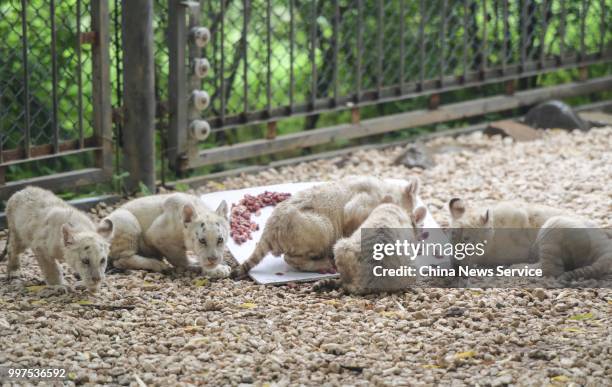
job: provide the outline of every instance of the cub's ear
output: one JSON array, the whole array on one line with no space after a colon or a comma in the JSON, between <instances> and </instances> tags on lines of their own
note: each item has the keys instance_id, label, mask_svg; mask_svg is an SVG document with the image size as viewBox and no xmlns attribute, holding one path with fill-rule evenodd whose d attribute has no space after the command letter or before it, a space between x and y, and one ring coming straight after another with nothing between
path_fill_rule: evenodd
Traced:
<instances>
[{"instance_id":1,"label":"cub's ear","mask_svg":"<svg viewBox=\"0 0 612 387\"><path fill-rule=\"evenodd\" d=\"M420 187L420 181L418 178L414 177L414 178L410 179L404 190L404 193L414 197L417 195Z\"/></svg>"},{"instance_id":2,"label":"cub's ear","mask_svg":"<svg viewBox=\"0 0 612 387\"><path fill-rule=\"evenodd\" d=\"M427 209L423 206L420 206L414 210L413 214L415 223L418 225L422 225L427 213Z\"/></svg>"},{"instance_id":3,"label":"cub's ear","mask_svg":"<svg viewBox=\"0 0 612 387\"><path fill-rule=\"evenodd\" d=\"M461 217L465 212L465 205L461 199L459 198L454 198L449 201L449 208L451 215L453 219L457 219Z\"/></svg>"},{"instance_id":4,"label":"cub's ear","mask_svg":"<svg viewBox=\"0 0 612 387\"><path fill-rule=\"evenodd\" d=\"M61 226L61 227L63 243L65 247L72 246L75 242L75 231L70 223L66 223Z\"/></svg>"},{"instance_id":5,"label":"cub's ear","mask_svg":"<svg viewBox=\"0 0 612 387\"><path fill-rule=\"evenodd\" d=\"M114 233L114 224L111 219L105 218L99 224L96 232L108 241L112 240Z\"/></svg>"},{"instance_id":6,"label":"cub's ear","mask_svg":"<svg viewBox=\"0 0 612 387\"><path fill-rule=\"evenodd\" d=\"M217 214L225 218L226 219L228 219L228 206L226 201L224 199L219 205L215 211Z\"/></svg>"},{"instance_id":7,"label":"cub's ear","mask_svg":"<svg viewBox=\"0 0 612 387\"><path fill-rule=\"evenodd\" d=\"M489 209L487 209L485 213L482 216L481 214L480 220L482 224L483 225L487 225L491 220L491 218Z\"/></svg>"},{"instance_id":8,"label":"cub's ear","mask_svg":"<svg viewBox=\"0 0 612 387\"><path fill-rule=\"evenodd\" d=\"M183 222L185 226L185 227L194 220L196 214L195 213L195 208L190 204L186 204L183 208Z\"/></svg>"},{"instance_id":9,"label":"cub's ear","mask_svg":"<svg viewBox=\"0 0 612 387\"><path fill-rule=\"evenodd\" d=\"M413 210L416 205L417 195L419 190L420 184L419 178L414 178L410 179L404 189L403 193L403 197L404 205L408 210Z\"/></svg>"}]
</instances>

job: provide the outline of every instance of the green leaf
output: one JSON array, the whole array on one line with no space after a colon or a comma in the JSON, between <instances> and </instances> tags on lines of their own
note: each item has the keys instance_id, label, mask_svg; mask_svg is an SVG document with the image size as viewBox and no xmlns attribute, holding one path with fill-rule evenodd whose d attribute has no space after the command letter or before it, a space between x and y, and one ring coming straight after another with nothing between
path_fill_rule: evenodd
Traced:
<instances>
[{"instance_id":1,"label":"green leaf","mask_svg":"<svg viewBox=\"0 0 612 387\"><path fill-rule=\"evenodd\" d=\"M570 317L569 320L579 321L591 319L593 318L593 314L591 313L585 313L583 314L577 314Z\"/></svg>"}]
</instances>

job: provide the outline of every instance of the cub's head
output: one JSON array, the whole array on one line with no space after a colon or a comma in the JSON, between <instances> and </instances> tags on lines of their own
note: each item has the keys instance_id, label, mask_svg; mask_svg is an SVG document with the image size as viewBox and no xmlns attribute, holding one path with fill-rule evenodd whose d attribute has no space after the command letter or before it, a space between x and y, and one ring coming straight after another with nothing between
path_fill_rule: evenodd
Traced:
<instances>
[{"instance_id":1,"label":"cub's head","mask_svg":"<svg viewBox=\"0 0 612 387\"><path fill-rule=\"evenodd\" d=\"M469 208L460 198L454 198L449 201L449 209L451 217L450 228L451 226L451 238L453 243L478 243L487 240L492 240L494 234L493 221L491 211L487 208Z\"/></svg>"},{"instance_id":2,"label":"cub's head","mask_svg":"<svg viewBox=\"0 0 612 387\"><path fill-rule=\"evenodd\" d=\"M99 224L97 232L89 231L78 231L69 223L63 224L61 228L62 240L64 248L64 258L69 265L78 273L85 286L91 291L96 291L105 277L105 270L107 265L110 246L110 241L113 235L114 227L111 220L106 219Z\"/></svg>"},{"instance_id":3,"label":"cub's head","mask_svg":"<svg viewBox=\"0 0 612 387\"><path fill-rule=\"evenodd\" d=\"M198 213L194 207L190 204L184 205L182 215L183 219L185 244L187 248L195 253L203 270L210 270L223 262L225 246L228 239L229 233L228 206L224 200L214 212L208 210Z\"/></svg>"}]
</instances>

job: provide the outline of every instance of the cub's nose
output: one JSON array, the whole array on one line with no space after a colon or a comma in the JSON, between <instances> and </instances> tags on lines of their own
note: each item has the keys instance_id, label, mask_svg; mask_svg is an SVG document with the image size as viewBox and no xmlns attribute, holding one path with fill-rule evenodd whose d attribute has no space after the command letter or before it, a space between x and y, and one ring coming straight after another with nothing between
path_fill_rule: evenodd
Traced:
<instances>
[{"instance_id":1,"label":"cub's nose","mask_svg":"<svg viewBox=\"0 0 612 387\"><path fill-rule=\"evenodd\" d=\"M208 261L211 263L215 263L219 260L215 257L208 257Z\"/></svg>"}]
</instances>

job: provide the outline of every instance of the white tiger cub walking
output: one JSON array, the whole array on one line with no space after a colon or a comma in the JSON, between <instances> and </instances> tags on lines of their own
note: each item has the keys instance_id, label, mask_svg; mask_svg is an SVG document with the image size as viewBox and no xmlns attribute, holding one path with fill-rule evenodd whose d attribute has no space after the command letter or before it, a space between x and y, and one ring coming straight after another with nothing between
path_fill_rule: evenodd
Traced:
<instances>
[{"instance_id":1,"label":"white tiger cub walking","mask_svg":"<svg viewBox=\"0 0 612 387\"><path fill-rule=\"evenodd\" d=\"M113 236L114 228L113 222L108 220L100 224L97 229L93 222L83 213L65 202L49 191L36 187L30 186L14 194L7 202L6 212L9 235L7 244L8 258L7 272L9 279L17 275L20 268L19 256L26 248L31 248L38 262L46 283L50 285L64 286L63 276L59 262L66 261L71 268L77 272L86 287L92 291L96 291L104 279L110 240Z\"/></svg>"}]
</instances>

